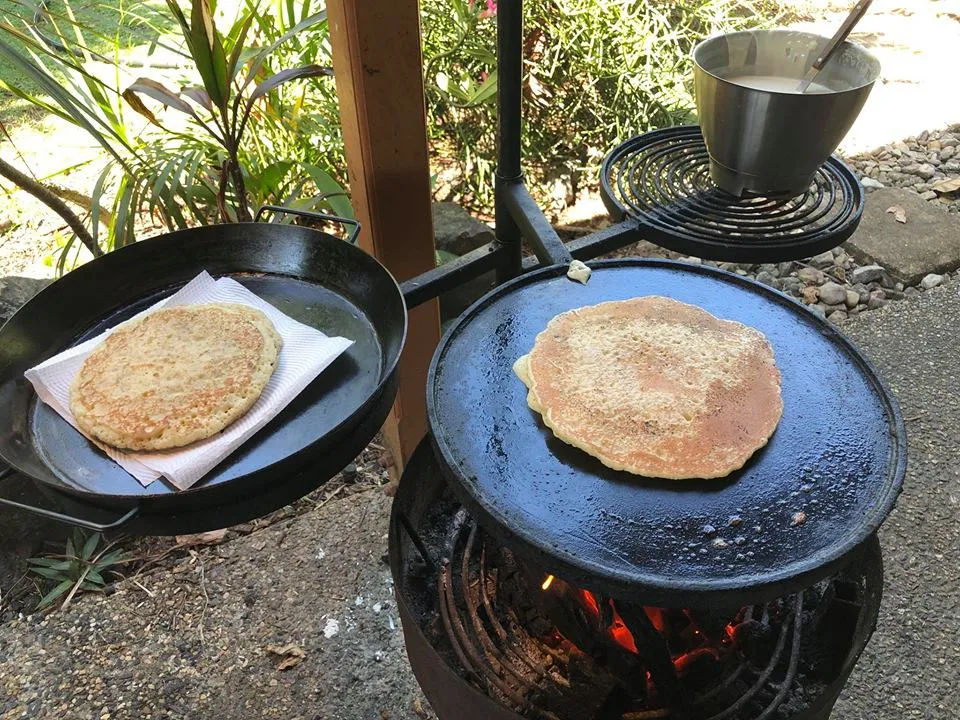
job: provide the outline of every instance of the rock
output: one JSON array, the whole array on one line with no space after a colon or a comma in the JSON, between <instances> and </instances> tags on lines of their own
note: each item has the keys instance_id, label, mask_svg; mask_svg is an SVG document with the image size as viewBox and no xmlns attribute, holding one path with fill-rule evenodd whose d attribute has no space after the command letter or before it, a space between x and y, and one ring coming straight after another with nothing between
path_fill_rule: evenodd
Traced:
<instances>
[{"instance_id":1,"label":"rock","mask_svg":"<svg viewBox=\"0 0 960 720\"><path fill-rule=\"evenodd\" d=\"M870 288L866 285L862 283L858 283L852 286L852 291L857 293L859 295L861 303L866 303L868 297L870 292Z\"/></svg>"},{"instance_id":2,"label":"rock","mask_svg":"<svg viewBox=\"0 0 960 720\"><path fill-rule=\"evenodd\" d=\"M773 286L775 278L770 272L762 271L756 274L756 280L761 283L771 286Z\"/></svg>"},{"instance_id":3,"label":"rock","mask_svg":"<svg viewBox=\"0 0 960 720\"><path fill-rule=\"evenodd\" d=\"M896 283L895 282L888 273L884 272L879 281L879 283L883 288L888 289L894 289Z\"/></svg>"},{"instance_id":4,"label":"rock","mask_svg":"<svg viewBox=\"0 0 960 720\"><path fill-rule=\"evenodd\" d=\"M456 255L462 255L495 240L495 235L491 228L478 220L457 204L449 202L435 203L432 208L435 243L437 249Z\"/></svg>"},{"instance_id":5,"label":"rock","mask_svg":"<svg viewBox=\"0 0 960 720\"><path fill-rule=\"evenodd\" d=\"M942 284L945 280L944 276L932 273L925 276L920 283L920 287L925 290L929 290Z\"/></svg>"},{"instance_id":6,"label":"rock","mask_svg":"<svg viewBox=\"0 0 960 720\"><path fill-rule=\"evenodd\" d=\"M780 276L786 276L790 274L795 269L796 265L794 262L789 261L787 262L782 262L778 264L778 272Z\"/></svg>"},{"instance_id":7,"label":"rock","mask_svg":"<svg viewBox=\"0 0 960 720\"><path fill-rule=\"evenodd\" d=\"M878 292L884 292L886 299L893 300L903 300L906 296L904 291L899 291L895 289L888 289L886 290L881 290Z\"/></svg>"},{"instance_id":8,"label":"rock","mask_svg":"<svg viewBox=\"0 0 960 720\"><path fill-rule=\"evenodd\" d=\"M827 315L830 321L838 324L842 323L848 319L848 314L845 310L837 309Z\"/></svg>"},{"instance_id":9,"label":"rock","mask_svg":"<svg viewBox=\"0 0 960 720\"><path fill-rule=\"evenodd\" d=\"M944 164L941 169L947 173L955 173L960 172L960 161L953 160Z\"/></svg>"},{"instance_id":10,"label":"rock","mask_svg":"<svg viewBox=\"0 0 960 720\"><path fill-rule=\"evenodd\" d=\"M41 290L53 281L48 279L38 279L16 276L0 277L0 325L6 322L14 313L21 306Z\"/></svg>"},{"instance_id":11,"label":"rock","mask_svg":"<svg viewBox=\"0 0 960 720\"><path fill-rule=\"evenodd\" d=\"M837 306L845 303L847 298L847 292L843 285L830 281L826 283L820 288L819 297L820 301L827 305L833 306Z\"/></svg>"},{"instance_id":12,"label":"rock","mask_svg":"<svg viewBox=\"0 0 960 720\"><path fill-rule=\"evenodd\" d=\"M845 304L849 311L850 310L856 307L860 302L860 296L858 293L851 290L847 290Z\"/></svg>"},{"instance_id":13,"label":"rock","mask_svg":"<svg viewBox=\"0 0 960 720\"><path fill-rule=\"evenodd\" d=\"M816 305L811 305L808 309L815 315L816 315L822 319L827 319L824 310L820 307Z\"/></svg>"},{"instance_id":14,"label":"rock","mask_svg":"<svg viewBox=\"0 0 960 720\"><path fill-rule=\"evenodd\" d=\"M770 263L766 263L760 265L757 269L758 273L761 272L766 272L770 273L773 277L777 277L780 273L777 265Z\"/></svg>"},{"instance_id":15,"label":"rock","mask_svg":"<svg viewBox=\"0 0 960 720\"><path fill-rule=\"evenodd\" d=\"M804 302L809 305L815 304L819 298L819 288L815 286L808 286L802 289L801 294Z\"/></svg>"},{"instance_id":16,"label":"rock","mask_svg":"<svg viewBox=\"0 0 960 720\"><path fill-rule=\"evenodd\" d=\"M886 305L885 293L881 290L870 292L867 304L867 308L870 310L878 309Z\"/></svg>"},{"instance_id":17,"label":"rock","mask_svg":"<svg viewBox=\"0 0 960 720\"><path fill-rule=\"evenodd\" d=\"M816 284L818 285L823 283L825 279L824 275L820 270L807 267L803 267L798 271L797 275L800 280L808 284Z\"/></svg>"},{"instance_id":18,"label":"rock","mask_svg":"<svg viewBox=\"0 0 960 720\"><path fill-rule=\"evenodd\" d=\"M881 182L870 177L864 177L860 180L863 187L867 189L880 189L885 187Z\"/></svg>"},{"instance_id":19,"label":"rock","mask_svg":"<svg viewBox=\"0 0 960 720\"><path fill-rule=\"evenodd\" d=\"M784 278L780 278L775 281L776 286L783 291L795 296L799 295L803 286L802 282L798 279L793 277L786 277Z\"/></svg>"},{"instance_id":20,"label":"rock","mask_svg":"<svg viewBox=\"0 0 960 720\"><path fill-rule=\"evenodd\" d=\"M946 162L952 159L957 154L957 150L956 146L951 146L945 147L940 151L940 159L942 162Z\"/></svg>"},{"instance_id":21,"label":"rock","mask_svg":"<svg viewBox=\"0 0 960 720\"><path fill-rule=\"evenodd\" d=\"M894 286L894 290L902 292L904 289L904 284L901 282L897 282Z\"/></svg>"},{"instance_id":22,"label":"rock","mask_svg":"<svg viewBox=\"0 0 960 720\"><path fill-rule=\"evenodd\" d=\"M810 259L810 263L815 267L821 269L828 269L834 267L834 254L830 251L826 251Z\"/></svg>"},{"instance_id":23,"label":"rock","mask_svg":"<svg viewBox=\"0 0 960 720\"><path fill-rule=\"evenodd\" d=\"M853 269L851 276L851 282L855 284L860 283L868 283L878 281L885 275L885 271L883 267L879 265L868 265Z\"/></svg>"},{"instance_id":24,"label":"rock","mask_svg":"<svg viewBox=\"0 0 960 720\"><path fill-rule=\"evenodd\" d=\"M936 169L931 163L923 163L921 164L911 164L905 167L904 168L904 173L917 176L925 180L931 179L936 174Z\"/></svg>"},{"instance_id":25,"label":"rock","mask_svg":"<svg viewBox=\"0 0 960 720\"><path fill-rule=\"evenodd\" d=\"M937 199L938 194L932 190L928 190L921 193L920 196L923 199L929 201Z\"/></svg>"}]
</instances>

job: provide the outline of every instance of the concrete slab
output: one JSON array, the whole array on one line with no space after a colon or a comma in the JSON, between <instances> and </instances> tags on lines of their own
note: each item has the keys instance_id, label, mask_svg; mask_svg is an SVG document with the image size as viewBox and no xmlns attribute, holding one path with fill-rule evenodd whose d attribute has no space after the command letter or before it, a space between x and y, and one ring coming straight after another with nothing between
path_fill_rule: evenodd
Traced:
<instances>
[{"instance_id":1,"label":"concrete slab","mask_svg":"<svg viewBox=\"0 0 960 720\"><path fill-rule=\"evenodd\" d=\"M960 591L957 580L960 546L960 390L956 379L960 361L956 319L960 314L960 283L954 281L916 297L858 317L843 327L876 366L901 405L907 425L909 453L907 478L897 506L880 531L885 571L885 589L877 631L858 664L833 715L834 720L956 720L960 712Z\"/></svg>"},{"instance_id":2,"label":"concrete slab","mask_svg":"<svg viewBox=\"0 0 960 720\"><path fill-rule=\"evenodd\" d=\"M960 220L921 198L914 192L897 188L883 188L870 193L867 197L862 221L854 236L844 245L850 255L862 265L878 264L887 268L892 276L907 285L916 285L926 274L950 272L960 267ZM904 209L907 222L901 223L887 210L896 206Z\"/></svg>"}]
</instances>

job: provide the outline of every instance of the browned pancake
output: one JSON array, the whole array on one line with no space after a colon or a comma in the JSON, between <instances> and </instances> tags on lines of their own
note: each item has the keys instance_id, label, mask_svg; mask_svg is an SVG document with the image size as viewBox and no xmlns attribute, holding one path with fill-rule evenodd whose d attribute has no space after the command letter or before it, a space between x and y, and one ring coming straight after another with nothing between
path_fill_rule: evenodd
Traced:
<instances>
[{"instance_id":1,"label":"browned pancake","mask_svg":"<svg viewBox=\"0 0 960 720\"><path fill-rule=\"evenodd\" d=\"M530 354L519 359L514 369L529 389L528 402L558 438L589 453L609 467L644 476L677 479L723 477L742 467L755 451L767 444L783 413L779 374L771 347L762 333L739 323L719 319L697 307L661 297L644 297L576 309L556 316L538 336Z\"/></svg>"}]
</instances>

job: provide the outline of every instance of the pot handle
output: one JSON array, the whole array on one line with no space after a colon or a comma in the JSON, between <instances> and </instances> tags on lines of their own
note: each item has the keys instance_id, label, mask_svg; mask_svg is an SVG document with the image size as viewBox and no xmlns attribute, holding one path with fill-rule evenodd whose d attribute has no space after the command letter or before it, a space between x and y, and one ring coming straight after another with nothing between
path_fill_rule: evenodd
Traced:
<instances>
[{"instance_id":1,"label":"pot handle","mask_svg":"<svg viewBox=\"0 0 960 720\"><path fill-rule=\"evenodd\" d=\"M347 241L352 244L356 244L356 240L361 228L360 223L353 219L338 217L307 211L288 208L280 206L270 205L264 205L259 208L255 215L254 222L260 222L262 217L266 211L291 215L319 221L325 221L338 223L352 228L349 233Z\"/></svg>"},{"instance_id":2,"label":"pot handle","mask_svg":"<svg viewBox=\"0 0 960 720\"><path fill-rule=\"evenodd\" d=\"M134 507L115 520L104 523L99 523L65 514L48 509L22 503L0 496L0 504L31 513L54 521L72 525L96 532L101 532L118 529L137 515L140 509L138 505ZM0 481L5 479L15 474L14 470L8 467L0 466Z\"/></svg>"}]
</instances>

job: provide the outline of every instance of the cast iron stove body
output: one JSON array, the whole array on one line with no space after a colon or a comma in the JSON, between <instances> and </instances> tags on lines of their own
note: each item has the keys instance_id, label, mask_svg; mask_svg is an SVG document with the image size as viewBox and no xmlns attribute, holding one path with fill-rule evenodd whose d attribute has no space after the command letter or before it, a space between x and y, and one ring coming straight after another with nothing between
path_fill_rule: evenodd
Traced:
<instances>
[{"instance_id":1,"label":"cast iron stove body","mask_svg":"<svg viewBox=\"0 0 960 720\"><path fill-rule=\"evenodd\" d=\"M796 198L732 198L712 186L698 129L673 127L628 140L609 154L600 179L605 202L617 224L564 245L524 186L520 153L522 42L522 0L501 0L498 6L499 162L496 180L496 241L402 285L408 309L493 271L499 286L468 309L446 333L433 361L426 391L431 432L405 468L390 519L390 557L407 648L415 674L441 720L544 718L548 720L638 720L667 717L695 720L825 720L875 626L882 590L882 566L876 532L900 492L906 461L903 423L899 410L868 362L837 330L773 289L715 269L664 261L596 261L586 286L565 277L571 260L589 260L641 239L701 258L747 263L795 260L838 246L855 231L863 210L863 188L837 158L826 163L807 193ZM743 469L724 481L674 483L624 477L554 438L524 403L525 391L511 367L555 314L584 305L654 293L671 297L762 330L770 340L783 375L785 414L770 444ZM523 258L523 240L535 255Z\"/></svg>"}]
</instances>

